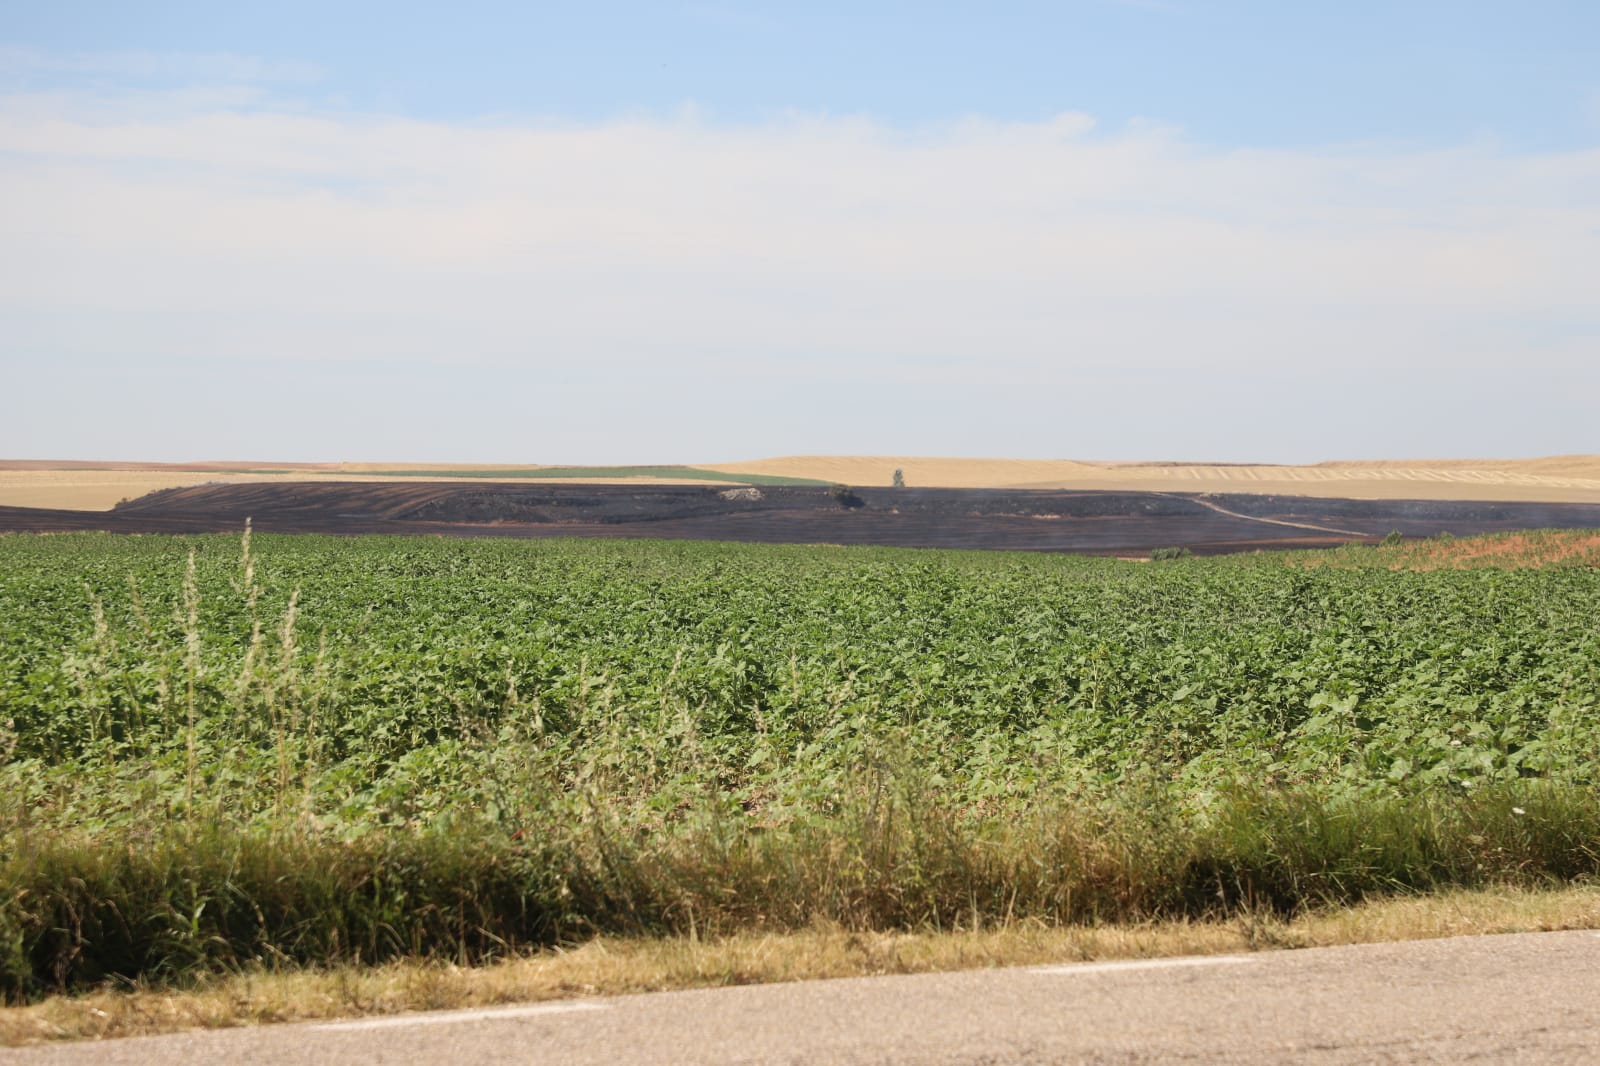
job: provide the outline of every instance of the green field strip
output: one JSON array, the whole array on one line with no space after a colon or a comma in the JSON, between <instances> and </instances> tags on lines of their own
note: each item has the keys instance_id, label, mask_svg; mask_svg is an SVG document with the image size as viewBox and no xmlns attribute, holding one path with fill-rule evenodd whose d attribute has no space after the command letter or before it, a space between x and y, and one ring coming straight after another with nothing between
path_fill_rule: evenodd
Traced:
<instances>
[{"instance_id":1,"label":"green field strip","mask_svg":"<svg viewBox=\"0 0 1600 1066\"><path fill-rule=\"evenodd\" d=\"M494 480L529 479L599 480L647 477L665 479L712 481L749 485L774 486L824 486L831 483L821 480L770 475L742 474L682 466L630 466L616 467L587 466L579 467L523 468L505 470L470 468L455 470L387 470L362 472L377 476L457 478L478 478Z\"/></svg>"}]
</instances>

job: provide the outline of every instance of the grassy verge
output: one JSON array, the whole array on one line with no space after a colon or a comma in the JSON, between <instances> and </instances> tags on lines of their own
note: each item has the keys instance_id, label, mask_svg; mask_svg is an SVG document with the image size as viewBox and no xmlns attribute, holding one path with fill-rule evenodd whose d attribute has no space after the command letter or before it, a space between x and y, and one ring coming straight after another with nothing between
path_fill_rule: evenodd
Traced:
<instances>
[{"instance_id":1,"label":"grassy verge","mask_svg":"<svg viewBox=\"0 0 1600 1066\"><path fill-rule=\"evenodd\" d=\"M1138 958L1326 946L1462 935L1600 928L1600 886L1546 890L1502 888L1389 898L1351 907L1314 909L1291 918L1246 912L1233 919L1064 927L1014 921L998 928L944 932L862 932L820 925L793 932L745 932L722 937L598 937L569 949L551 949L474 968L441 961L405 960L379 966L337 966L281 972L259 967L206 979L181 990L142 984L72 996L54 996L31 1006L0 1008L0 1047L59 1040L125 1037L196 1029L470 1007L699 987L1125 958Z\"/></svg>"},{"instance_id":2,"label":"grassy verge","mask_svg":"<svg viewBox=\"0 0 1600 1066\"><path fill-rule=\"evenodd\" d=\"M81 839L13 837L0 869L0 986L13 1001L90 988L107 981L183 983L253 968L431 959L467 965L603 934L717 936L829 926L876 933L995 928L1026 921L1054 926L1299 914L1318 907L1446 888L1570 883L1600 875L1600 792L1533 781L1494 787L1469 795L1332 797L1278 792L1234 794L1199 812L1159 795L1097 806L1050 804L988 817L942 803L935 791L901 783L861 795L833 815L774 824L714 805L654 824L617 818L596 803L590 817L568 816L517 835L460 823L447 832L403 830L367 834L349 842L290 829L94 833Z\"/></svg>"}]
</instances>

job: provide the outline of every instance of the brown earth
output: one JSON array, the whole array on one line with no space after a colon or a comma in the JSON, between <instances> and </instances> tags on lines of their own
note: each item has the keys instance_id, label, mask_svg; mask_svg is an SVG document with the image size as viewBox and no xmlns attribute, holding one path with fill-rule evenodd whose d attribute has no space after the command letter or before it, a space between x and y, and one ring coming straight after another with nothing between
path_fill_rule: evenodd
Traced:
<instances>
[{"instance_id":1,"label":"brown earth","mask_svg":"<svg viewBox=\"0 0 1600 1066\"><path fill-rule=\"evenodd\" d=\"M790 486L741 489L727 486L532 484L517 482L345 481L213 484L163 490L104 512L0 507L0 530L101 530L131 533L237 532L248 518L262 532L354 534L379 533L514 537L587 536L1049 551L1113 555L1144 554L1157 547L1183 546L1202 554L1269 548L1309 548L1375 540L1394 530L1416 538L1447 532L1459 536L1555 527L1600 529L1600 505L1410 500L1349 500L1246 494L911 488L861 488L842 501L827 488Z\"/></svg>"}]
</instances>

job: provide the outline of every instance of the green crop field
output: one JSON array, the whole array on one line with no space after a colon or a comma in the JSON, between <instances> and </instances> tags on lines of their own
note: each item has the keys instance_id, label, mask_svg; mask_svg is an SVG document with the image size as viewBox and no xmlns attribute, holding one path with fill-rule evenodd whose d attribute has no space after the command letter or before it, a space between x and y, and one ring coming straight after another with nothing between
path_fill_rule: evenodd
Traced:
<instances>
[{"instance_id":1,"label":"green crop field","mask_svg":"<svg viewBox=\"0 0 1600 1066\"><path fill-rule=\"evenodd\" d=\"M1394 570L1389 548L1342 551L1332 566L1298 555L1139 563L1052 556L653 542L12 535L0 537L0 989L14 998L116 978L170 981L237 967L424 955L470 961L605 930L791 928L822 920L866 928L950 927L1005 920L1092 921L1299 907L1448 885L1600 874L1600 571L1590 568Z\"/></svg>"},{"instance_id":2,"label":"green crop field","mask_svg":"<svg viewBox=\"0 0 1600 1066\"><path fill-rule=\"evenodd\" d=\"M498 480L531 479L549 479L594 480L652 478L726 482L748 485L775 486L821 486L829 483L814 479L756 474L740 474L683 466L585 466L506 469L487 468L414 470L389 469L370 471L375 476L415 477L480 478Z\"/></svg>"}]
</instances>

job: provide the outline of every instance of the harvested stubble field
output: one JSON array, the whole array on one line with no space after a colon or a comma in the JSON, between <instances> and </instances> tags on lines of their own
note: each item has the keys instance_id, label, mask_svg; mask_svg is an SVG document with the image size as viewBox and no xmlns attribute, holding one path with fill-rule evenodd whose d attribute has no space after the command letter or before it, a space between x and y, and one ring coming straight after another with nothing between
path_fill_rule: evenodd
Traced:
<instances>
[{"instance_id":1,"label":"harvested stubble field","mask_svg":"<svg viewBox=\"0 0 1600 1066\"><path fill-rule=\"evenodd\" d=\"M70 534L0 537L0 982L11 999L120 981L174 986L221 973L407 958L476 962L604 933L719 935L817 927L876 932L1272 914L1452 886L1566 884L1600 875L1600 576L1577 550L1548 567L1503 568L1588 535L1541 534L1538 550L1476 551L1474 541L1447 543L1470 567L1406 570L1408 545L1136 564L1061 556L651 542Z\"/></svg>"},{"instance_id":2,"label":"harvested stubble field","mask_svg":"<svg viewBox=\"0 0 1600 1066\"><path fill-rule=\"evenodd\" d=\"M908 485L930 487L1255 494L1338 498L1600 503L1600 455L1574 455L1526 459L1479 459L1339 461L1302 465L1172 462L1093 462L1089 461L852 456L797 456L715 465L710 468L731 474L800 476L855 485L888 485L895 469L902 471Z\"/></svg>"}]
</instances>

